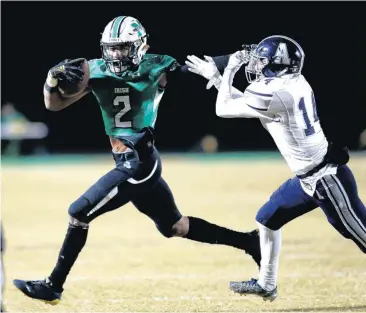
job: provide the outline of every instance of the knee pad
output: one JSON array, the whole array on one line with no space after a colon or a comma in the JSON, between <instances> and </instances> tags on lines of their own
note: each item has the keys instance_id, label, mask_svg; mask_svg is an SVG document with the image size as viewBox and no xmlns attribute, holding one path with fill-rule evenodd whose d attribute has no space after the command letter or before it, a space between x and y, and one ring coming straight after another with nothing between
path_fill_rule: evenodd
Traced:
<instances>
[{"instance_id":1,"label":"knee pad","mask_svg":"<svg viewBox=\"0 0 366 313\"><path fill-rule=\"evenodd\" d=\"M173 237L173 225L169 225L161 223L155 223L156 228L159 230L159 231L164 237L169 238Z\"/></svg>"},{"instance_id":2,"label":"knee pad","mask_svg":"<svg viewBox=\"0 0 366 313\"><path fill-rule=\"evenodd\" d=\"M86 222L86 210L90 205L89 201L85 198L84 197L80 197L80 198L71 204L68 210L68 214L73 218L82 222Z\"/></svg>"}]
</instances>

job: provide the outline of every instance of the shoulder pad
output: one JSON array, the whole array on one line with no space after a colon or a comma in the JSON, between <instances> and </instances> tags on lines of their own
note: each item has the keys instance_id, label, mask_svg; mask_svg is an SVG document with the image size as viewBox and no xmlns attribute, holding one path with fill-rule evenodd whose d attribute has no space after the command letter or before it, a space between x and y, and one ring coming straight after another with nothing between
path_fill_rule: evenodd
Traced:
<instances>
[{"instance_id":1,"label":"shoulder pad","mask_svg":"<svg viewBox=\"0 0 366 313\"><path fill-rule=\"evenodd\" d=\"M274 95L281 90L285 89L284 84L286 80L279 78L273 77L275 78L264 78L254 82L249 85L246 89L244 93L248 105L255 109L260 110L267 110L272 100Z\"/></svg>"},{"instance_id":2,"label":"shoulder pad","mask_svg":"<svg viewBox=\"0 0 366 313\"><path fill-rule=\"evenodd\" d=\"M106 70L106 68L105 63L103 59L92 59L88 61L90 75L90 79L103 77Z\"/></svg>"},{"instance_id":3,"label":"shoulder pad","mask_svg":"<svg viewBox=\"0 0 366 313\"><path fill-rule=\"evenodd\" d=\"M284 80L280 78L264 78L262 79L254 82L247 87L247 91L257 95L257 96L270 97L276 92L283 88Z\"/></svg>"}]
</instances>

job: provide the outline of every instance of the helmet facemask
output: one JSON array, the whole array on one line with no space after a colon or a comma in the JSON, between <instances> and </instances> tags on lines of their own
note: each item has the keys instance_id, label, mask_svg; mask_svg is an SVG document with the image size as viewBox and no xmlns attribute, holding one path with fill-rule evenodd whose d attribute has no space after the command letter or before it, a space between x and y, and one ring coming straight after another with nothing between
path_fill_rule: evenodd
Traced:
<instances>
[{"instance_id":1,"label":"helmet facemask","mask_svg":"<svg viewBox=\"0 0 366 313\"><path fill-rule=\"evenodd\" d=\"M145 54L149 47L146 43L146 36L133 42L101 43L102 56L107 66L110 71L117 75L121 75L124 71L130 68L136 67L140 63L143 56Z\"/></svg>"},{"instance_id":2,"label":"helmet facemask","mask_svg":"<svg viewBox=\"0 0 366 313\"><path fill-rule=\"evenodd\" d=\"M269 62L268 58L259 56L259 55L254 52L256 51L251 51L249 54L249 61L246 67L245 66L245 71L246 77L248 82L251 83L257 80L263 76L263 69L267 66Z\"/></svg>"}]
</instances>

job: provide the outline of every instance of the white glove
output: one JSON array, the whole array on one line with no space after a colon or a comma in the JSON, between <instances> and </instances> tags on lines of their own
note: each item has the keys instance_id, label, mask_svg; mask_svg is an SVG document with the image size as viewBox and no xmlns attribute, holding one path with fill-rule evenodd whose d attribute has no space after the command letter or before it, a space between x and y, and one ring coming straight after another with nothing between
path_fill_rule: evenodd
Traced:
<instances>
[{"instance_id":1,"label":"white glove","mask_svg":"<svg viewBox=\"0 0 366 313\"><path fill-rule=\"evenodd\" d=\"M225 69L225 71L228 70L233 71L235 72L239 70L242 65L248 63L249 61L249 54L247 50L242 50L234 53L229 57L229 61Z\"/></svg>"},{"instance_id":2,"label":"white glove","mask_svg":"<svg viewBox=\"0 0 366 313\"><path fill-rule=\"evenodd\" d=\"M206 87L206 89L210 89L215 82L220 76L220 74L214 62L211 57L207 56L204 56L205 60L203 60L193 55L190 55L186 58L190 61L185 61L185 63L188 67L189 71L204 77L205 78L209 81Z\"/></svg>"}]
</instances>

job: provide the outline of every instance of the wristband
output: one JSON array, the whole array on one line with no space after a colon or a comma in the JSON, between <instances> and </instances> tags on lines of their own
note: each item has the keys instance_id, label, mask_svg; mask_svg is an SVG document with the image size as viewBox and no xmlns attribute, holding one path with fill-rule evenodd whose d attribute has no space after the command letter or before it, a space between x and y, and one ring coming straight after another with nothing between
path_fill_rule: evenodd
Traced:
<instances>
[{"instance_id":1,"label":"wristband","mask_svg":"<svg viewBox=\"0 0 366 313\"><path fill-rule=\"evenodd\" d=\"M44 88L47 92L52 93L58 92L58 88L57 86L53 87L50 87L47 83L47 81L44 85Z\"/></svg>"},{"instance_id":2,"label":"wristband","mask_svg":"<svg viewBox=\"0 0 366 313\"><path fill-rule=\"evenodd\" d=\"M50 93L58 92L58 87L57 89L58 81L58 80L52 76L50 72L48 72L48 75L46 81L44 85L44 89Z\"/></svg>"},{"instance_id":3,"label":"wristband","mask_svg":"<svg viewBox=\"0 0 366 313\"><path fill-rule=\"evenodd\" d=\"M58 80L51 75L49 71L46 81L46 83L51 87L56 87L58 83Z\"/></svg>"}]
</instances>

